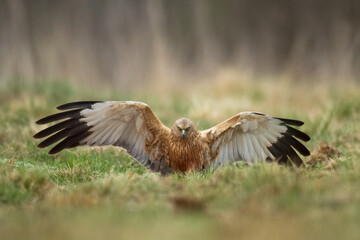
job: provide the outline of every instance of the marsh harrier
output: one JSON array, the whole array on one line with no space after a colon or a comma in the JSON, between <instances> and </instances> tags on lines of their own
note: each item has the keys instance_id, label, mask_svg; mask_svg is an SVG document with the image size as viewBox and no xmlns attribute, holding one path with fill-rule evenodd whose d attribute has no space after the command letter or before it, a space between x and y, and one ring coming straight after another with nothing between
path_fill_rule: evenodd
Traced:
<instances>
[{"instance_id":1,"label":"marsh harrier","mask_svg":"<svg viewBox=\"0 0 360 240\"><path fill-rule=\"evenodd\" d=\"M34 139L48 137L37 146L43 148L58 142L48 153L55 154L64 149L85 145L92 146L103 146L110 145L124 148L135 159L150 170L164 174L175 172L185 172L191 170L200 170L208 167L212 168L221 165L238 161L243 161L250 165L257 162L270 161L301 166L303 163L297 152L304 156L308 156L310 152L297 138L305 142L311 140L308 135L290 126L299 126L304 125L301 121L268 116L258 112L241 112L219 124L209 129L202 131L198 131L190 120L184 118L176 120L171 130L165 126L154 114L148 105L140 102L124 101L83 101L68 103L57 107L58 110L68 110L38 120L36 124L45 124L60 120L64 120L41 131L34 135Z\"/></svg>"}]
</instances>

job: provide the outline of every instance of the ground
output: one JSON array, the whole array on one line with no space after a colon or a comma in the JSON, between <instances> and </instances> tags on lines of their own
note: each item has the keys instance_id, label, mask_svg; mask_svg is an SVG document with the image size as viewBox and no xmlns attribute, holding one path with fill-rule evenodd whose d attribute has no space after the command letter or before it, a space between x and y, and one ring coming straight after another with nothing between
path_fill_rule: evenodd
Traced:
<instances>
[{"instance_id":1,"label":"ground","mask_svg":"<svg viewBox=\"0 0 360 240\"><path fill-rule=\"evenodd\" d=\"M259 239L360 239L360 201L360 88L349 80L345 83L323 83L309 82L301 84L280 79L276 81L260 79L248 81L236 76L224 74L210 83L198 83L191 87L183 84L170 90L164 86L160 89L152 87L129 91L104 87L96 90L58 80L31 83L19 80L0 86L0 239L104 239L113 238L136 239L183 239L187 238L208 239L232 239L236 238ZM38 140L32 139L32 135L43 128L33 122L48 114L54 113L57 105L77 100L133 100L147 102L155 113L166 125L171 126L177 118L186 117L193 120L197 128L205 129L241 111L253 110L275 116L302 120L306 123L301 129L311 136L312 140L306 144L313 154L305 159L306 167L298 169L271 164L261 164L250 167L240 163L219 168L213 171L163 177L147 171L120 149L110 148L78 148L52 156L47 154L48 149L37 149Z\"/></svg>"}]
</instances>

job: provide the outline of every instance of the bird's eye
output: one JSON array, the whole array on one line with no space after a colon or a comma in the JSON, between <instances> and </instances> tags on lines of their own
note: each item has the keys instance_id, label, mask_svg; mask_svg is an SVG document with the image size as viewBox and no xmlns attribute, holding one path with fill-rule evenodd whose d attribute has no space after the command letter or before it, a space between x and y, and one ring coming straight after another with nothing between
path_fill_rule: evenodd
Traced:
<instances>
[{"instance_id":1,"label":"bird's eye","mask_svg":"<svg viewBox=\"0 0 360 240\"><path fill-rule=\"evenodd\" d=\"M190 127L188 127L187 129L186 127L186 132L190 130Z\"/></svg>"}]
</instances>

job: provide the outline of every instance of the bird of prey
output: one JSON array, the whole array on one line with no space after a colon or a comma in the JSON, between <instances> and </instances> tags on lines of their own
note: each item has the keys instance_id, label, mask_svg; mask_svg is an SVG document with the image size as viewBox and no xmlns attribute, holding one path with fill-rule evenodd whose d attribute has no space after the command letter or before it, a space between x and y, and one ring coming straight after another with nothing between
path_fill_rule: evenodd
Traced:
<instances>
[{"instance_id":1,"label":"bird of prey","mask_svg":"<svg viewBox=\"0 0 360 240\"><path fill-rule=\"evenodd\" d=\"M268 116L257 112L241 112L219 124L209 129L202 131L197 130L189 119L183 118L176 120L171 129L165 126L155 115L147 104L141 102L125 101L82 101L67 103L56 108L59 110L67 110L38 120L36 124L45 124L57 121L63 120L35 134L34 138L46 138L37 147L43 148L58 142L48 153L55 154L64 149L85 145L92 146L103 146L110 145L126 149L128 153L140 163L154 172L159 172L164 175L175 172L180 173L200 170L238 161L243 161L250 165L258 162L271 161L298 166L304 165L298 153L304 156L310 155L309 151L297 138L305 142L311 140L308 135L290 126L299 126L304 125L301 121Z\"/></svg>"}]
</instances>

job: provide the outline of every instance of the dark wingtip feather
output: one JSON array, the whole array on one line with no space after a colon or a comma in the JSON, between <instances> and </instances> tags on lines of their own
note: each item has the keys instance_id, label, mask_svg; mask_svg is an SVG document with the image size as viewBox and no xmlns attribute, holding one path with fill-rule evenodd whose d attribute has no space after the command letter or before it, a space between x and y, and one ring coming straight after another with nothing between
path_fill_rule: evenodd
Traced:
<instances>
[{"instance_id":1,"label":"dark wingtip feather","mask_svg":"<svg viewBox=\"0 0 360 240\"><path fill-rule=\"evenodd\" d=\"M67 118L78 118L80 114L80 111L82 111L82 109L75 109L77 110L72 110L55 114L45 117L37 121L36 120L36 124L40 125L49 123L54 121L61 120Z\"/></svg>"},{"instance_id":2,"label":"dark wingtip feather","mask_svg":"<svg viewBox=\"0 0 360 240\"><path fill-rule=\"evenodd\" d=\"M56 124L41 131L34 135L33 138L38 139L46 137L64 128L74 127L80 123L78 119L69 119L62 122Z\"/></svg>"},{"instance_id":3,"label":"dark wingtip feather","mask_svg":"<svg viewBox=\"0 0 360 240\"><path fill-rule=\"evenodd\" d=\"M48 152L51 154L55 154L66 148L72 148L80 145L80 140L86 137L91 134L90 127L85 122L81 122L82 116L80 112L87 108L91 108L93 104L101 102L102 101L81 101L79 102L74 102L65 104L58 107L59 110L73 109L48 116L36 121L36 124L45 124L69 118L69 119L59 122L35 134L33 137L37 139L46 137L48 137L39 144L38 143L38 148L44 148L49 146L57 142L60 142Z\"/></svg>"},{"instance_id":4,"label":"dark wingtip feather","mask_svg":"<svg viewBox=\"0 0 360 240\"><path fill-rule=\"evenodd\" d=\"M279 138L277 142L273 145L279 146L278 147L289 157L290 161L298 167L300 167L303 163L302 159L299 156L289 144L286 139L285 137L281 137L283 138Z\"/></svg>"},{"instance_id":5,"label":"dark wingtip feather","mask_svg":"<svg viewBox=\"0 0 360 240\"><path fill-rule=\"evenodd\" d=\"M44 148L51 145L56 142L61 141L60 143L56 145L53 149L50 150L49 154L54 154L58 152L75 144L83 138L84 138L92 133L89 131L91 127L84 125L86 124L82 124L71 128L66 128L59 132L53 135L41 142L38 146L38 148Z\"/></svg>"},{"instance_id":6,"label":"dark wingtip feather","mask_svg":"<svg viewBox=\"0 0 360 240\"><path fill-rule=\"evenodd\" d=\"M308 156L310 155L310 151L300 142L295 138L287 132L285 132L284 135L285 140L295 149L302 155L304 156Z\"/></svg>"},{"instance_id":7,"label":"dark wingtip feather","mask_svg":"<svg viewBox=\"0 0 360 240\"><path fill-rule=\"evenodd\" d=\"M43 138L38 134L41 132L36 133L34 136L33 134L33 138L38 139Z\"/></svg>"},{"instance_id":8,"label":"dark wingtip feather","mask_svg":"<svg viewBox=\"0 0 360 240\"><path fill-rule=\"evenodd\" d=\"M72 129L66 128L49 137L43 141L39 144L38 143L38 148L44 148L51 145L52 144L66 137L70 133Z\"/></svg>"},{"instance_id":9,"label":"dark wingtip feather","mask_svg":"<svg viewBox=\"0 0 360 240\"><path fill-rule=\"evenodd\" d=\"M306 142L310 140L311 139L310 136L309 136L303 132L300 131L296 129L289 126L287 126L287 133L289 133L291 135L295 136L295 137L300 139Z\"/></svg>"},{"instance_id":10,"label":"dark wingtip feather","mask_svg":"<svg viewBox=\"0 0 360 240\"><path fill-rule=\"evenodd\" d=\"M77 146L80 145L79 141L85 138L91 134L92 133L91 131L87 131L89 128L88 129L76 135L70 136L66 138L59 143L51 149L48 153L52 155L53 154L55 154L67 148L72 148Z\"/></svg>"},{"instance_id":11,"label":"dark wingtip feather","mask_svg":"<svg viewBox=\"0 0 360 240\"><path fill-rule=\"evenodd\" d=\"M258 112L251 112L254 114L262 116L265 116L265 114Z\"/></svg>"},{"instance_id":12,"label":"dark wingtip feather","mask_svg":"<svg viewBox=\"0 0 360 240\"><path fill-rule=\"evenodd\" d=\"M310 155L310 154L309 150L289 133L285 133L283 137L277 139L277 141L273 143L272 144L268 149L275 158L276 160L279 164L287 164L291 163L296 166L299 167L303 166L304 164L302 160L299 156L297 152L294 151L297 150L301 155L306 156Z\"/></svg>"},{"instance_id":13,"label":"dark wingtip feather","mask_svg":"<svg viewBox=\"0 0 360 240\"><path fill-rule=\"evenodd\" d=\"M300 153L304 156L310 156L311 155L310 151L306 148L307 152L305 153Z\"/></svg>"},{"instance_id":14,"label":"dark wingtip feather","mask_svg":"<svg viewBox=\"0 0 360 240\"><path fill-rule=\"evenodd\" d=\"M282 118L275 118L282 121L287 124L295 126L301 126L305 123L299 120L290 119Z\"/></svg>"},{"instance_id":15,"label":"dark wingtip feather","mask_svg":"<svg viewBox=\"0 0 360 240\"><path fill-rule=\"evenodd\" d=\"M88 108L92 106L93 104L98 103L103 101L78 101L76 102L72 102L61 105L56 108L59 110L65 110L77 108Z\"/></svg>"}]
</instances>

